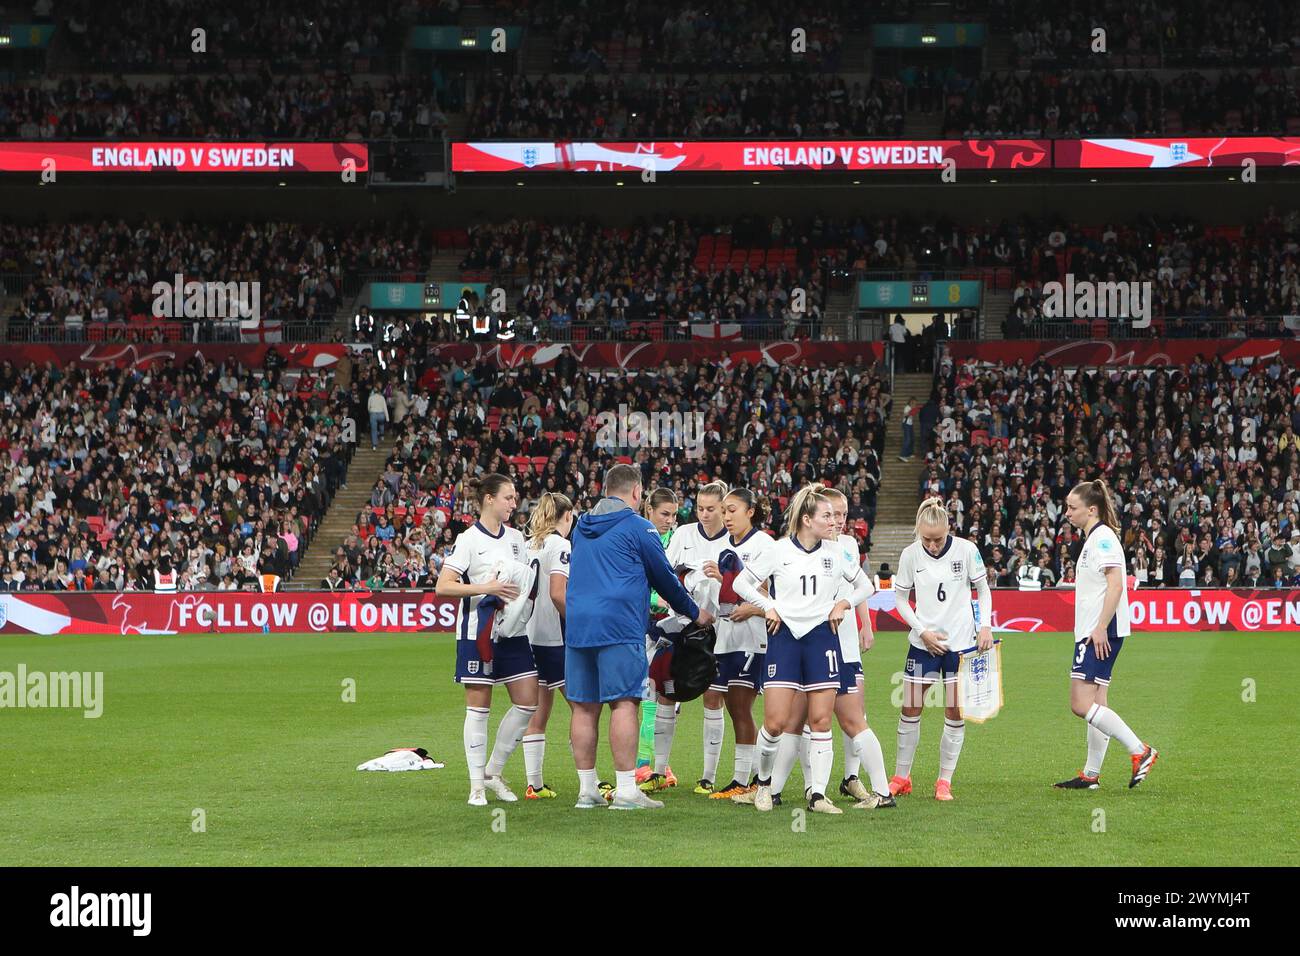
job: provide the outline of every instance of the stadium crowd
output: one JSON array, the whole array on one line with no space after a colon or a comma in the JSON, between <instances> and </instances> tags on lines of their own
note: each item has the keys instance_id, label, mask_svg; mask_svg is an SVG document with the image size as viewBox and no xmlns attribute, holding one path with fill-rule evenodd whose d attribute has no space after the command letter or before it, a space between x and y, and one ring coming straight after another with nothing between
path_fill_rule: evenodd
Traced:
<instances>
[{"instance_id":1,"label":"stadium crowd","mask_svg":"<svg viewBox=\"0 0 1300 956\"><path fill-rule=\"evenodd\" d=\"M10 86L0 91L0 136L27 141L50 140L144 139L357 141L389 138L430 139L448 125L431 82L403 77L388 78L374 86L354 81L348 74L284 77L266 73L244 76L177 77L158 85L97 77L63 78L56 85ZM459 84L448 87L449 110L461 108Z\"/></svg>"},{"instance_id":2,"label":"stadium crowd","mask_svg":"<svg viewBox=\"0 0 1300 956\"><path fill-rule=\"evenodd\" d=\"M557 223L516 219L471 227L468 252L461 264L462 274L479 273L512 291L514 312L524 323L520 331L531 337L568 339L575 324L607 329L612 337L642 338L654 327L659 337L689 337L692 323L739 323L749 338L783 338L817 333L827 296L826 249L832 240L818 222L797 225L783 218L746 217L719 228L683 219L658 219L626 228L605 228L591 220ZM756 249L759 258L735 262L730 250ZM796 314L792 297L796 289L804 290L804 312ZM763 250L780 249L779 256L766 256Z\"/></svg>"},{"instance_id":3,"label":"stadium crowd","mask_svg":"<svg viewBox=\"0 0 1300 956\"><path fill-rule=\"evenodd\" d=\"M12 337L42 339L42 329L56 330L52 338L75 338L89 326L147 325L156 322L154 284L160 281L174 284L178 272L188 282L259 282L262 321L317 322L331 321L338 307L345 274L369 270L422 271L428 267L429 243L414 227L398 223L358 223L346 228L330 225L271 222L128 221L107 220L40 223L0 222L0 276L19 277L19 299L8 321ZM193 322L211 324L216 316L207 315ZM225 306L240 304L252 308L240 296Z\"/></svg>"},{"instance_id":4,"label":"stadium crowd","mask_svg":"<svg viewBox=\"0 0 1300 956\"><path fill-rule=\"evenodd\" d=\"M643 4L627 0L596 0L577 7L559 1L532 6L533 22L554 34L554 68L561 72L638 72L747 70L765 71L777 65L794 70L834 73L842 66L843 39L850 30L862 30L866 5L837 1L813 4L794 4L773 0L738 0L725 6L710 8L690 0ZM804 30L804 47L796 51L791 33L796 29Z\"/></svg>"},{"instance_id":5,"label":"stadium crowd","mask_svg":"<svg viewBox=\"0 0 1300 956\"><path fill-rule=\"evenodd\" d=\"M1070 334L1076 323L1069 318L1045 317L1043 285L1073 275L1076 281L1151 281L1153 323L1149 334L1159 337L1292 337L1295 333L1283 317L1300 313L1300 213L1289 209L1283 215L1273 211L1257 221L1241 226L1209 226L1190 218L1148 219L1099 227L1082 227L1062 222L1044 224L1032 248L1022 245L1011 309L1004 327L1006 338L1057 337Z\"/></svg>"},{"instance_id":6,"label":"stadium crowd","mask_svg":"<svg viewBox=\"0 0 1300 956\"><path fill-rule=\"evenodd\" d=\"M1066 370L1043 362L988 365L953 361L946 349L936 373L934 394L919 413L919 433L927 461L919 492L944 497L959 533L979 544L999 585L1014 586L1025 578L1045 587L1072 585L1080 539L1064 515L1064 498L1077 481L1104 476L1114 492L1128 568L1142 587L1199 586L1300 587L1300 373L1279 359L1251 364L1200 359L1179 367Z\"/></svg>"},{"instance_id":7,"label":"stadium crowd","mask_svg":"<svg viewBox=\"0 0 1300 956\"><path fill-rule=\"evenodd\" d=\"M356 364L349 357L328 370L291 370L272 346L262 370L206 361L200 354L179 365L170 358L147 369L45 364L20 367L0 360L0 590L153 590L155 570L176 569L179 590L259 589L263 573L291 577L337 489L344 483L352 453L345 419L361 420L376 365L364 355Z\"/></svg>"},{"instance_id":8,"label":"stadium crowd","mask_svg":"<svg viewBox=\"0 0 1300 956\"><path fill-rule=\"evenodd\" d=\"M521 499L513 522L522 527L543 491L561 491L583 511L600 499L599 477L617 458L638 464L647 487L668 486L679 494L681 521L693 520L694 490L702 480L720 479L769 496L775 506L767 527L779 528L788 498L808 479L828 480L849 495L849 521L865 547L874 518L890 398L882 369L798 365L769 368L742 361L727 368L701 361L651 370L608 371L580 369L568 350L552 364L503 371L487 361L467 368L453 360L430 368L415 381L404 381L398 366L390 366L388 383L379 393L395 433L395 448L365 510L335 554L335 564L323 586L432 586L457 534L474 521L464 482L480 473L498 472L513 477ZM611 422L627 411L685 413L668 435L659 430L660 447L634 449L617 444L625 438ZM703 419L697 432L693 412Z\"/></svg>"},{"instance_id":9,"label":"stadium crowd","mask_svg":"<svg viewBox=\"0 0 1300 956\"><path fill-rule=\"evenodd\" d=\"M469 135L477 139L536 138L628 140L770 137L782 139L893 136L903 134L903 104L901 83L887 78L849 84L840 76L766 75L750 77L726 78L655 76L585 76L571 80L561 76L536 77L496 75L478 84L475 102L470 110Z\"/></svg>"},{"instance_id":10,"label":"stadium crowd","mask_svg":"<svg viewBox=\"0 0 1300 956\"><path fill-rule=\"evenodd\" d=\"M1163 82L1153 74L1116 71L1092 71L1036 73L992 72L973 79L952 75L945 81L946 94L943 127L946 135L962 137L1045 137L1250 134L1287 132L1292 121L1300 120L1300 86L1293 70L1225 71L1213 79L1192 71Z\"/></svg>"},{"instance_id":11,"label":"stadium crowd","mask_svg":"<svg viewBox=\"0 0 1300 956\"><path fill-rule=\"evenodd\" d=\"M400 51L405 27L416 22L429 22L435 11L448 9L448 0L431 5L412 0L359 6L346 0L314 0L271 7L248 0L224 0L216 6L203 0L142 0L120 7L89 0L59 0L55 11L60 32L83 67L125 73L184 72L188 69L214 73L242 66L268 68L287 73L309 72L314 65L353 65L356 58L378 57ZM202 51L195 48L195 29L204 30Z\"/></svg>"}]
</instances>

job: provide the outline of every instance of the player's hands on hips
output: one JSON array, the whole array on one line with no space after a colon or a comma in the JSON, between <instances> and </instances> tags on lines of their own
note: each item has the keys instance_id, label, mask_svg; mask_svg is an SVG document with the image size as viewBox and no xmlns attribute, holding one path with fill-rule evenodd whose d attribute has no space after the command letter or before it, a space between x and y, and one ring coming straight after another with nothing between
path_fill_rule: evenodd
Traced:
<instances>
[{"instance_id":1,"label":"player's hands on hips","mask_svg":"<svg viewBox=\"0 0 1300 956\"><path fill-rule=\"evenodd\" d=\"M947 653L948 649L945 643L944 635L937 631L931 630L924 630L919 636L929 653L933 655L939 656Z\"/></svg>"},{"instance_id":2,"label":"player's hands on hips","mask_svg":"<svg viewBox=\"0 0 1300 956\"><path fill-rule=\"evenodd\" d=\"M485 594L496 596L507 602L512 601L520 595L519 587L507 579L495 578L485 584Z\"/></svg>"},{"instance_id":3,"label":"player's hands on hips","mask_svg":"<svg viewBox=\"0 0 1300 956\"><path fill-rule=\"evenodd\" d=\"M710 560L704 562L701 569L706 577L722 582L723 579L717 564L715 561Z\"/></svg>"},{"instance_id":4,"label":"player's hands on hips","mask_svg":"<svg viewBox=\"0 0 1300 956\"><path fill-rule=\"evenodd\" d=\"M762 615L763 611L755 605L745 602L733 609L728 618L732 623L740 623L753 617Z\"/></svg>"},{"instance_id":5,"label":"player's hands on hips","mask_svg":"<svg viewBox=\"0 0 1300 956\"><path fill-rule=\"evenodd\" d=\"M1099 660L1105 660L1109 657L1110 651L1110 644L1106 628L1096 627L1091 635L1091 640L1094 646L1096 655Z\"/></svg>"},{"instance_id":6,"label":"player's hands on hips","mask_svg":"<svg viewBox=\"0 0 1300 956\"><path fill-rule=\"evenodd\" d=\"M695 620L695 623L701 626L707 626L713 624L715 619L713 613L705 609L701 609Z\"/></svg>"},{"instance_id":7,"label":"player's hands on hips","mask_svg":"<svg viewBox=\"0 0 1300 956\"><path fill-rule=\"evenodd\" d=\"M779 628L783 622L779 614L774 607L765 612L765 617L768 633L775 633Z\"/></svg>"},{"instance_id":8,"label":"player's hands on hips","mask_svg":"<svg viewBox=\"0 0 1300 956\"><path fill-rule=\"evenodd\" d=\"M993 645L994 641L992 632L990 627L982 627L979 632L977 638L977 650L981 652L989 650Z\"/></svg>"}]
</instances>

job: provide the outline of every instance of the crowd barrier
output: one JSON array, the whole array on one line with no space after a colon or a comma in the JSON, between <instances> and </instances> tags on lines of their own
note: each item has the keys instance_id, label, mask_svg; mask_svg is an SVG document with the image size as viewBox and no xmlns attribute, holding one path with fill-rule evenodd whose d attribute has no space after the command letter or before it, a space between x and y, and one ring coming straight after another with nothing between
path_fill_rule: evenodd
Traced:
<instances>
[{"instance_id":1,"label":"crowd barrier","mask_svg":"<svg viewBox=\"0 0 1300 956\"><path fill-rule=\"evenodd\" d=\"M287 592L269 594L245 592L191 592L175 594L84 592L13 592L0 594L0 634L198 634L447 632L455 628L456 602L424 590ZM1130 591L1131 620L1134 631L1300 631L1300 590L1205 589L1141 589ZM995 588L992 627L999 632L1072 632L1075 593L1067 588L1030 592ZM873 623L878 631L899 631L907 629L895 612L893 591L886 590L872 597Z\"/></svg>"}]
</instances>

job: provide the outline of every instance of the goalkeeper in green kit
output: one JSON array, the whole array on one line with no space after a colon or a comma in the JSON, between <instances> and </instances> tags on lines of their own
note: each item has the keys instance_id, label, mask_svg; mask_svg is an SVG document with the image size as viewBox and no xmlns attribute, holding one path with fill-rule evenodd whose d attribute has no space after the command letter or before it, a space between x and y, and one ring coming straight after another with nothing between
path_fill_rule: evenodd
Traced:
<instances>
[{"instance_id":1,"label":"goalkeeper in green kit","mask_svg":"<svg viewBox=\"0 0 1300 956\"><path fill-rule=\"evenodd\" d=\"M675 493L666 488L657 488L646 497L645 516L660 534L661 543L666 550L676 523L678 502ZM658 706L655 693L649 692L642 701L640 715L640 731L637 760L637 780L639 784L649 777L654 753L654 725ZM671 613L670 609L652 589L650 596L650 611L652 620Z\"/></svg>"}]
</instances>

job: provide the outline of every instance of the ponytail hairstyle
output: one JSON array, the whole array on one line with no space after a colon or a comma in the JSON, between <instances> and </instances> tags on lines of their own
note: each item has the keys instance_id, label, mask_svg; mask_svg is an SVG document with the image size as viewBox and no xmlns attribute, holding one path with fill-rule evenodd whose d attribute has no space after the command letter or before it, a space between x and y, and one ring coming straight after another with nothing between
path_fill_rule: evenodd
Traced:
<instances>
[{"instance_id":1,"label":"ponytail hairstyle","mask_svg":"<svg viewBox=\"0 0 1300 956\"><path fill-rule=\"evenodd\" d=\"M920 535L920 530L923 525L932 527L942 525L946 531L950 526L949 513L940 497L927 498L919 507L916 515L915 530L919 541Z\"/></svg>"},{"instance_id":2,"label":"ponytail hairstyle","mask_svg":"<svg viewBox=\"0 0 1300 956\"><path fill-rule=\"evenodd\" d=\"M527 527L529 542L534 549L540 549L548 535L555 530L560 520L574 509L571 501L563 494L548 492L542 495L532 512Z\"/></svg>"},{"instance_id":3,"label":"ponytail hairstyle","mask_svg":"<svg viewBox=\"0 0 1300 956\"><path fill-rule=\"evenodd\" d=\"M822 503L830 503L825 493L825 486L819 483L812 483L801 488L790 502L788 513L787 535L791 538L795 538L801 526L802 520L805 516L811 518Z\"/></svg>"},{"instance_id":4,"label":"ponytail hairstyle","mask_svg":"<svg viewBox=\"0 0 1300 956\"><path fill-rule=\"evenodd\" d=\"M643 514L647 515L660 506L666 503L678 504L677 494L670 488L661 486L653 489L645 498L643 504Z\"/></svg>"},{"instance_id":5,"label":"ponytail hairstyle","mask_svg":"<svg viewBox=\"0 0 1300 956\"><path fill-rule=\"evenodd\" d=\"M491 473L466 482L466 489L471 500L477 509L481 511L486 496L490 495L494 496L498 495L503 487L513 484L511 479L498 473Z\"/></svg>"},{"instance_id":6,"label":"ponytail hairstyle","mask_svg":"<svg viewBox=\"0 0 1300 956\"><path fill-rule=\"evenodd\" d=\"M1075 495L1088 507L1097 506L1099 519L1114 531L1118 532L1120 527L1111 491L1104 479L1079 482L1070 493Z\"/></svg>"},{"instance_id":7,"label":"ponytail hairstyle","mask_svg":"<svg viewBox=\"0 0 1300 956\"><path fill-rule=\"evenodd\" d=\"M721 501L730 493L730 489L726 483L720 480L716 480L701 486L697 491L695 499L705 496L712 496L716 497Z\"/></svg>"},{"instance_id":8,"label":"ponytail hairstyle","mask_svg":"<svg viewBox=\"0 0 1300 956\"><path fill-rule=\"evenodd\" d=\"M753 513L751 523L755 527L761 527L767 518L767 503L760 497L755 495L749 488L734 488L725 497L735 497L748 509L752 509Z\"/></svg>"}]
</instances>

